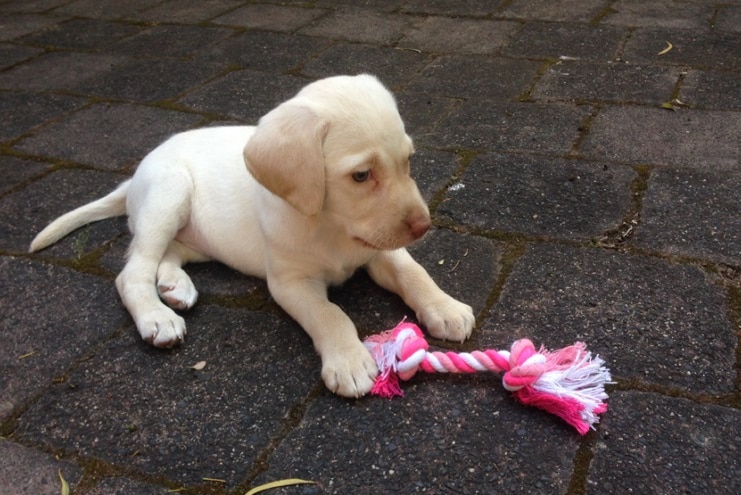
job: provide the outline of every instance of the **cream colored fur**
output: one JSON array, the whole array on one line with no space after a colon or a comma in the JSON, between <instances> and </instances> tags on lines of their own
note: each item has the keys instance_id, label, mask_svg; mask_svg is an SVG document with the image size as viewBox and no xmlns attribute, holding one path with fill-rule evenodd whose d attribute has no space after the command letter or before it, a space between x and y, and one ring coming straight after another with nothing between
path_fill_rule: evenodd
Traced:
<instances>
[{"instance_id":1,"label":"cream colored fur","mask_svg":"<svg viewBox=\"0 0 741 495\"><path fill-rule=\"evenodd\" d=\"M327 299L327 286L342 282L363 265L378 284L400 295L433 337L462 341L470 335L475 321L470 307L446 295L404 248L422 236L430 226L429 212L410 174L409 159L414 147L405 130L392 95L371 75L329 77L306 86L298 95L265 115L256 127L240 126L199 129L174 136L147 155L132 178L109 195L66 214L51 223L32 242L30 251L42 249L85 223L127 213L133 237L125 267L116 279L117 288L143 339L163 348L180 343L186 334L185 321L174 311L191 308L198 293L182 267L187 262L217 260L247 274L266 278L272 297L308 332L322 360L322 376L328 388L341 395L355 397L368 393L378 372L373 360L358 338L354 324L342 310Z\"/></svg>"}]
</instances>

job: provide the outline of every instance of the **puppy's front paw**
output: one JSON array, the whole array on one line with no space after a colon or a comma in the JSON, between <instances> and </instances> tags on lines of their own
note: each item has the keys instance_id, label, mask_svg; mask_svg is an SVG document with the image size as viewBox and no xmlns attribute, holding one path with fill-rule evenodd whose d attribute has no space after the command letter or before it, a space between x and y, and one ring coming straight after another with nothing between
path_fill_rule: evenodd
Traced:
<instances>
[{"instance_id":1,"label":"puppy's front paw","mask_svg":"<svg viewBox=\"0 0 741 495\"><path fill-rule=\"evenodd\" d=\"M352 398L358 398L368 393L374 385L378 371L374 360L363 344L359 341L350 348L339 348L322 356L322 377L328 389L339 395Z\"/></svg>"},{"instance_id":2,"label":"puppy's front paw","mask_svg":"<svg viewBox=\"0 0 741 495\"><path fill-rule=\"evenodd\" d=\"M170 309L164 306L147 312L137 319L136 325L142 338L157 347L169 348L181 343L184 339L186 332L184 319L179 316Z\"/></svg>"},{"instance_id":3,"label":"puppy's front paw","mask_svg":"<svg viewBox=\"0 0 741 495\"><path fill-rule=\"evenodd\" d=\"M432 302L416 314L421 323L433 337L445 340L457 341L461 342L469 338L473 329L475 323L475 319L472 308L468 305L462 303L451 297L446 295L444 299Z\"/></svg>"}]
</instances>

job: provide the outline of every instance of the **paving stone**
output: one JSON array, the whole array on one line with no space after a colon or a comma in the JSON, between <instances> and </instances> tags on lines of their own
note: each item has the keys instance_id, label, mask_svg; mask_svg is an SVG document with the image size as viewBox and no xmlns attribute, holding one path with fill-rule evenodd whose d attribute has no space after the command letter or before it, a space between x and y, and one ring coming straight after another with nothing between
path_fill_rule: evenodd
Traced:
<instances>
[{"instance_id":1,"label":"paving stone","mask_svg":"<svg viewBox=\"0 0 741 495\"><path fill-rule=\"evenodd\" d=\"M0 73L0 88L29 91L62 90L68 91L71 86L77 85L89 78L109 72L113 68L128 62L127 58L120 55L68 52L61 51L46 54L12 68L8 71Z\"/></svg>"},{"instance_id":2,"label":"paving stone","mask_svg":"<svg viewBox=\"0 0 741 495\"><path fill-rule=\"evenodd\" d=\"M135 13L130 14L129 18L156 22L185 23L198 23L219 17L232 10L240 6L243 2L240 0L168 0L162 3L157 3L154 7Z\"/></svg>"},{"instance_id":3,"label":"paving stone","mask_svg":"<svg viewBox=\"0 0 741 495\"><path fill-rule=\"evenodd\" d=\"M316 5L322 7L330 7L335 8L348 6L356 9L359 5L366 8L371 7L376 11L383 12L387 12L399 10L400 7L406 3L406 0L361 0L360 2L357 0L317 0ZM292 3L300 5L304 5L306 3L302 0L293 0L285 3Z\"/></svg>"},{"instance_id":4,"label":"paving stone","mask_svg":"<svg viewBox=\"0 0 741 495\"><path fill-rule=\"evenodd\" d=\"M428 52L492 54L497 52L506 38L519 27L519 23L508 21L498 21L441 17L428 17L399 41L399 47L419 50Z\"/></svg>"},{"instance_id":5,"label":"paving stone","mask_svg":"<svg viewBox=\"0 0 741 495\"><path fill-rule=\"evenodd\" d=\"M98 483L90 490L85 493L88 495L129 495L133 494L140 495L166 495L174 493L172 489L156 486L121 477L117 478L106 478L102 481Z\"/></svg>"},{"instance_id":6,"label":"paving stone","mask_svg":"<svg viewBox=\"0 0 741 495\"><path fill-rule=\"evenodd\" d=\"M626 44L622 57L626 61L630 63L646 63L666 65L678 65L684 67L731 70L741 70L741 57L737 57L741 50L741 37L732 32L713 32L693 30L679 30L672 28L647 28L636 29ZM671 42L673 47L670 51L662 55L657 54L667 48L667 42Z\"/></svg>"},{"instance_id":7,"label":"paving stone","mask_svg":"<svg viewBox=\"0 0 741 495\"><path fill-rule=\"evenodd\" d=\"M128 0L124 3L119 0L75 0L71 2L66 2L61 6L54 10L55 13L73 16L79 16L98 19L120 19L137 16L135 14L152 6L152 0Z\"/></svg>"},{"instance_id":8,"label":"paving stone","mask_svg":"<svg viewBox=\"0 0 741 495\"><path fill-rule=\"evenodd\" d=\"M434 196L442 191L449 181L451 176L455 174L459 167L457 158L454 154L421 148L416 150L411 159L411 172L412 176L416 181L419 189L425 201L429 202Z\"/></svg>"},{"instance_id":9,"label":"paving stone","mask_svg":"<svg viewBox=\"0 0 741 495\"><path fill-rule=\"evenodd\" d=\"M502 50L502 54L519 57L556 59L560 57L606 61L615 59L623 40L627 35L628 30L622 27L605 25L575 24L547 22L527 22L522 28L509 38Z\"/></svg>"},{"instance_id":10,"label":"paving stone","mask_svg":"<svg viewBox=\"0 0 741 495\"><path fill-rule=\"evenodd\" d=\"M42 173L50 168L49 164L8 156L0 155L0 194L5 193L29 179Z\"/></svg>"},{"instance_id":11,"label":"paving stone","mask_svg":"<svg viewBox=\"0 0 741 495\"><path fill-rule=\"evenodd\" d=\"M85 103L84 99L68 96L2 91L0 95L0 112L4 116L0 121L0 141L6 141L18 137L49 120L55 119L81 106Z\"/></svg>"},{"instance_id":12,"label":"paving stone","mask_svg":"<svg viewBox=\"0 0 741 495\"><path fill-rule=\"evenodd\" d=\"M41 441L63 451L125 465L150 475L165 476L178 483L199 484L206 477L226 480L227 489L243 481L253 464L281 429L292 407L303 399L318 381L320 365L308 337L294 322L265 313L202 305L185 316L189 329L186 344L172 350L156 349L142 341L133 329L108 343L91 359L84 361L69 377L69 382L55 386L19 418L16 437L35 442ZM206 367L199 371L190 368L199 361L206 361Z\"/></svg>"},{"instance_id":13,"label":"paving stone","mask_svg":"<svg viewBox=\"0 0 741 495\"><path fill-rule=\"evenodd\" d=\"M127 177L111 173L77 170L60 170L47 175L25 188L2 198L0 204L0 248L17 252L26 252L30 243L37 233L51 221L64 213L106 194L111 191ZM93 224L89 227L84 227L45 251L43 255L58 258L78 259L120 234L122 225L112 221Z\"/></svg>"},{"instance_id":14,"label":"paving stone","mask_svg":"<svg viewBox=\"0 0 741 495\"><path fill-rule=\"evenodd\" d=\"M740 171L738 136L741 131L741 114L721 111L691 111L683 110L673 111L660 108L630 107L606 107L600 111L594 120L582 147L583 154L588 157L611 160L627 163L644 163L675 166L699 170Z\"/></svg>"},{"instance_id":15,"label":"paving stone","mask_svg":"<svg viewBox=\"0 0 741 495\"><path fill-rule=\"evenodd\" d=\"M526 337L551 349L557 349L578 341L586 342L589 349L603 357L615 378L634 380L699 394L731 393L735 386L735 355L738 342L728 314L725 290L709 283L704 273L695 267L673 264L659 258L632 256L591 248L575 248L552 245L531 245L517 263L488 319L479 334L486 347L507 346L516 339Z\"/></svg>"},{"instance_id":16,"label":"paving stone","mask_svg":"<svg viewBox=\"0 0 741 495\"><path fill-rule=\"evenodd\" d=\"M395 95L397 100L399 111L405 124L406 131L414 140L418 136L423 134L435 125L440 119L449 114L457 103L457 100L450 98L444 98L432 95L421 93L414 93L403 91Z\"/></svg>"},{"instance_id":17,"label":"paving stone","mask_svg":"<svg viewBox=\"0 0 741 495\"><path fill-rule=\"evenodd\" d=\"M23 13L42 13L54 9L65 2L62 0L9 0L0 5L0 12Z\"/></svg>"},{"instance_id":18,"label":"paving stone","mask_svg":"<svg viewBox=\"0 0 741 495\"><path fill-rule=\"evenodd\" d=\"M715 8L711 2L683 2L679 5L675 3L658 0L646 0L639 2L619 0L610 5L609 14L601 21L608 24L616 24L634 27L638 26L663 27L675 29L708 28Z\"/></svg>"},{"instance_id":19,"label":"paving stone","mask_svg":"<svg viewBox=\"0 0 741 495\"><path fill-rule=\"evenodd\" d=\"M337 11L300 30L299 33L314 36L318 36L332 39L384 45L388 45L401 38L407 29L414 24L413 18L392 14L378 13L373 11L357 9Z\"/></svg>"},{"instance_id":20,"label":"paving stone","mask_svg":"<svg viewBox=\"0 0 741 495\"><path fill-rule=\"evenodd\" d=\"M408 0L401 3L401 11L419 14L450 14L454 16L463 13L469 16L486 16L494 13L503 2L501 1L463 0Z\"/></svg>"},{"instance_id":21,"label":"paving stone","mask_svg":"<svg viewBox=\"0 0 741 495\"><path fill-rule=\"evenodd\" d=\"M413 51L359 44L352 44L338 43L329 48L307 64L301 71L305 74L316 79L335 75L367 73L375 75L388 87L394 87L405 83L415 75L429 60L426 56Z\"/></svg>"},{"instance_id":22,"label":"paving stone","mask_svg":"<svg viewBox=\"0 0 741 495\"><path fill-rule=\"evenodd\" d=\"M0 32L0 41L7 41L14 40L25 35L53 26L65 19L33 14L11 14L4 17L3 28Z\"/></svg>"},{"instance_id":23,"label":"paving stone","mask_svg":"<svg viewBox=\"0 0 741 495\"><path fill-rule=\"evenodd\" d=\"M179 100L183 104L198 111L213 113L225 119L234 119L238 122L255 125L262 116L279 104L295 95L300 89L311 81L293 76L276 75L250 70L239 70L206 84L199 89L191 92Z\"/></svg>"},{"instance_id":24,"label":"paving stone","mask_svg":"<svg viewBox=\"0 0 741 495\"><path fill-rule=\"evenodd\" d=\"M254 4L243 6L211 21L216 24L249 28L279 31L293 31L326 14L327 10L323 9L298 7L281 5Z\"/></svg>"},{"instance_id":25,"label":"paving stone","mask_svg":"<svg viewBox=\"0 0 741 495\"><path fill-rule=\"evenodd\" d=\"M437 148L474 149L485 149L501 151L520 151L538 153L568 154L578 136L581 123L591 111L591 107L562 104L512 103L472 99L463 103L431 131L419 137L420 142Z\"/></svg>"},{"instance_id":26,"label":"paving stone","mask_svg":"<svg viewBox=\"0 0 741 495\"><path fill-rule=\"evenodd\" d=\"M87 19L72 19L23 38L18 41L33 45L58 48L89 50L98 50L112 43L140 32L143 28L129 24Z\"/></svg>"},{"instance_id":27,"label":"paving stone","mask_svg":"<svg viewBox=\"0 0 741 495\"><path fill-rule=\"evenodd\" d=\"M0 484L7 495L48 495L61 493L61 482L59 478L60 471L70 486L74 487L81 477L83 469L66 461L60 461L51 456L30 448L5 440L0 440Z\"/></svg>"},{"instance_id":28,"label":"paving stone","mask_svg":"<svg viewBox=\"0 0 741 495\"><path fill-rule=\"evenodd\" d=\"M7 68L43 53L42 49L18 45L8 44L0 44L0 69L4 69Z\"/></svg>"},{"instance_id":29,"label":"paving stone","mask_svg":"<svg viewBox=\"0 0 741 495\"><path fill-rule=\"evenodd\" d=\"M481 229L568 239L591 239L620 224L631 205L631 183L636 176L630 168L574 160L516 155L485 154L475 157L457 183L450 187L445 198L438 208L437 214L455 223Z\"/></svg>"},{"instance_id":30,"label":"paving stone","mask_svg":"<svg viewBox=\"0 0 741 495\"><path fill-rule=\"evenodd\" d=\"M420 493L535 493L564 493L567 487L577 442L567 427L551 416L517 404L503 392L497 378L480 376L419 376L405 386L406 397L392 400L373 398L350 402L327 396L320 398L308 412L299 428L293 431L268 460L269 468L254 484L284 477L289 473L294 476L319 482L325 493Z\"/></svg>"},{"instance_id":31,"label":"paving stone","mask_svg":"<svg viewBox=\"0 0 741 495\"><path fill-rule=\"evenodd\" d=\"M741 5L722 5L718 7L714 28L722 31L741 32Z\"/></svg>"},{"instance_id":32,"label":"paving stone","mask_svg":"<svg viewBox=\"0 0 741 495\"><path fill-rule=\"evenodd\" d=\"M498 15L509 18L536 20L561 21L589 21L599 15L606 6L604 1L598 0L533 0L526 2L510 2L505 4L504 8L498 11Z\"/></svg>"},{"instance_id":33,"label":"paving stone","mask_svg":"<svg viewBox=\"0 0 741 495\"><path fill-rule=\"evenodd\" d=\"M526 91L537 74L542 63L534 61L476 55L452 55L437 58L420 72L406 87L409 91L430 94L436 94L450 98L482 98L506 100L515 98ZM501 77L502 74L509 74L506 78ZM440 81L450 81L446 85Z\"/></svg>"},{"instance_id":34,"label":"paving stone","mask_svg":"<svg viewBox=\"0 0 741 495\"><path fill-rule=\"evenodd\" d=\"M193 127L202 119L196 115L150 107L125 104L102 103L88 107L56 124L47 127L15 144L16 149L32 154L72 161L103 169L114 170L137 164L149 151L173 134Z\"/></svg>"},{"instance_id":35,"label":"paving stone","mask_svg":"<svg viewBox=\"0 0 741 495\"><path fill-rule=\"evenodd\" d=\"M640 226L636 232L635 244L671 255L687 256L741 265L741 204L738 200L738 193L741 189L741 174L726 174L720 175L702 172L666 170L653 171L644 200Z\"/></svg>"},{"instance_id":36,"label":"paving stone","mask_svg":"<svg viewBox=\"0 0 741 495\"><path fill-rule=\"evenodd\" d=\"M4 336L0 359L3 380L0 384L0 420L5 421L12 413L17 412L39 393L50 386L54 378L64 375L74 363L86 355L96 343L115 332L126 320L126 313L119 303L117 294L112 282L61 267L4 255L0 261L0 302L4 308L0 328ZM6 464L0 461L0 471ZM43 286L43 294L38 293Z\"/></svg>"},{"instance_id":37,"label":"paving stone","mask_svg":"<svg viewBox=\"0 0 741 495\"><path fill-rule=\"evenodd\" d=\"M724 110L741 110L741 101L738 97L741 92L741 78L737 73L714 71L693 71L688 71L682 83L679 95L679 100L693 108Z\"/></svg>"},{"instance_id":38,"label":"paving stone","mask_svg":"<svg viewBox=\"0 0 741 495\"><path fill-rule=\"evenodd\" d=\"M235 66L269 72L274 71L279 73L286 72L306 62L329 45L327 40L294 35L290 36L282 33L274 33L259 31L250 31L233 37L199 53L198 60L202 63L213 60L217 60L224 66Z\"/></svg>"},{"instance_id":39,"label":"paving stone","mask_svg":"<svg viewBox=\"0 0 741 495\"><path fill-rule=\"evenodd\" d=\"M565 61L551 66L538 82L532 92L532 97L537 100L554 101L577 101L625 103L641 103L659 106L663 103L672 99L674 88L679 78L680 72L679 68L632 65L617 63L590 63Z\"/></svg>"},{"instance_id":40,"label":"paving stone","mask_svg":"<svg viewBox=\"0 0 741 495\"><path fill-rule=\"evenodd\" d=\"M596 446L587 481L587 493L631 493L639 486L648 493L664 494L675 493L738 493L741 489L741 463L739 453L741 442L741 413L735 409L697 403L683 398L675 398L640 392L617 392L610 400L610 410L605 416L602 432Z\"/></svg>"},{"instance_id":41,"label":"paving stone","mask_svg":"<svg viewBox=\"0 0 741 495\"><path fill-rule=\"evenodd\" d=\"M167 57L180 58L190 57L196 52L224 39L234 35L234 31L226 28L180 25L163 25L150 28L116 43L110 47L110 51L132 56L159 58ZM227 61L220 64L225 66ZM212 62L207 65L214 65Z\"/></svg>"},{"instance_id":42,"label":"paving stone","mask_svg":"<svg viewBox=\"0 0 741 495\"><path fill-rule=\"evenodd\" d=\"M112 67L110 71L90 77L72 87L72 91L79 94L87 95L131 102L145 102L152 103L160 101L173 99L190 89L199 86L215 77L223 71L223 66L199 61L165 60L137 60Z\"/></svg>"}]
</instances>

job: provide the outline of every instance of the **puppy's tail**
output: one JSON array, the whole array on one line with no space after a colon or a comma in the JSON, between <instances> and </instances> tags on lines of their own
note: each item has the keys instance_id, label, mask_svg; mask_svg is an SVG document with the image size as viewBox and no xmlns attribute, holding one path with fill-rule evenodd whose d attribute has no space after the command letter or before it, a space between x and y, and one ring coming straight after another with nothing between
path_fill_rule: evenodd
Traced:
<instances>
[{"instance_id":1,"label":"puppy's tail","mask_svg":"<svg viewBox=\"0 0 741 495\"><path fill-rule=\"evenodd\" d=\"M127 180L121 184L112 192L106 196L80 207L61 216L52 222L37 235L30 245L29 252L34 252L45 248L53 244L71 232L87 224L104 219L122 215L126 213L126 198L131 180Z\"/></svg>"}]
</instances>

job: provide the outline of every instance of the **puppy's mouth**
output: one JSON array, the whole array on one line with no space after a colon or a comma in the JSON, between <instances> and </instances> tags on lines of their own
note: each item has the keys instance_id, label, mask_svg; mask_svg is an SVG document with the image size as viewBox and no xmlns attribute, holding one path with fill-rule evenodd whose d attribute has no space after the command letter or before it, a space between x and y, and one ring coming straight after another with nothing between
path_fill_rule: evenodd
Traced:
<instances>
[{"instance_id":1,"label":"puppy's mouth","mask_svg":"<svg viewBox=\"0 0 741 495\"><path fill-rule=\"evenodd\" d=\"M358 236L354 236L353 240L364 247L364 248L376 251L385 251L398 249L409 245L411 242L407 242L392 240L390 242L382 239L378 242L372 243Z\"/></svg>"},{"instance_id":2,"label":"puppy's mouth","mask_svg":"<svg viewBox=\"0 0 741 495\"><path fill-rule=\"evenodd\" d=\"M376 246L361 238L356 236L355 238L354 236L354 240L366 248L378 251L384 250L381 248Z\"/></svg>"}]
</instances>

